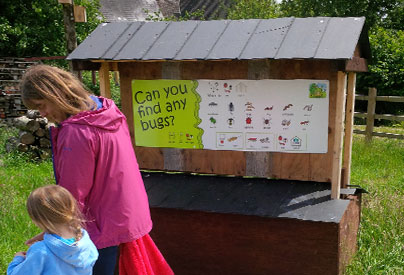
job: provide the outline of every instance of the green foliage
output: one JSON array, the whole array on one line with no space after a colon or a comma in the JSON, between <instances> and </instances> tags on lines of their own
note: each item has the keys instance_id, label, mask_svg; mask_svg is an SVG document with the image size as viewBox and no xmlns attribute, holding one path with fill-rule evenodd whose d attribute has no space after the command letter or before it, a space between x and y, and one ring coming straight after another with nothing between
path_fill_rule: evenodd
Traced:
<instances>
[{"instance_id":1,"label":"green foliage","mask_svg":"<svg viewBox=\"0 0 404 275\"><path fill-rule=\"evenodd\" d=\"M144 8L144 12L149 16L146 17L146 21L154 21L152 22L161 21L177 21L198 20L205 20L205 18L204 14L205 10L203 9L199 9L195 11L191 12L186 11L184 15L182 16L175 16L175 15L167 17L164 18L160 16L160 12L151 12Z\"/></svg>"},{"instance_id":2,"label":"green foliage","mask_svg":"<svg viewBox=\"0 0 404 275\"><path fill-rule=\"evenodd\" d=\"M395 5L394 8L387 10L386 11L387 14L385 18L383 18L382 22L382 26L387 29L404 30L404 1L400 0L402 1L394 1Z\"/></svg>"},{"instance_id":3,"label":"green foliage","mask_svg":"<svg viewBox=\"0 0 404 275\"><path fill-rule=\"evenodd\" d=\"M369 37L372 53L372 59L369 65L369 73L362 75L357 84L361 87L376 87L378 90L378 95L395 95L404 96L404 31L387 29L380 27L375 27L370 32Z\"/></svg>"},{"instance_id":4,"label":"green foliage","mask_svg":"<svg viewBox=\"0 0 404 275\"><path fill-rule=\"evenodd\" d=\"M45 56L61 56L66 55L66 46L64 29L62 5L55 0L50 1L46 0L36 0L32 1L18 0L2 0L0 3L0 55L14 57L27 57L34 56L38 57ZM99 4L98 0L94 1L86 0L77 0L75 4L81 4L87 8L87 13L88 23L76 23L76 29L79 43L100 23L100 18L98 10Z\"/></svg>"},{"instance_id":5,"label":"green foliage","mask_svg":"<svg viewBox=\"0 0 404 275\"><path fill-rule=\"evenodd\" d=\"M362 210L362 216L359 235L359 249L353 261L348 268L345 274L349 275L364 274L404 274L404 261L402 256L404 253L404 221L403 217L404 211L404 170L401 168L404 161L404 141L381 138L374 138L371 144L366 144L363 137L359 137L355 135L354 139L352 155L352 166L351 183L361 186L370 193L363 195ZM400 132L400 134L404 134L403 128ZM386 131L392 132L390 128ZM378 133L382 130L377 129Z\"/></svg>"},{"instance_id":6,"label":"green foliage","mask_svg":"<svg viewBox=\"0 0 404 275\"><path fill-rule=\"evenodd\" d=\"M87 22L83 23L76 23L75 28L76 26L76 30L78 43L79 45L103 20L102 14L101 14L99 10L100 8L99 0L74 0L75 4L80 5L86 7Z\"/></svg>"},{"instance_id":7,"label":"green foliage","mask_svg":"<svg viewBox=\"0 0 404 275\"><path fill-rule=\"evenodd\" d=\"M90 71L83 71L82 74L82 81L86 88L91 92L96 95L100 95L100 90L99 83L98 74L96 74L96 83L94 86L92 79L92 75ZM120 87L118 81L115 81L114 74L113 72L110 72L110 85L111 97L114 101L118 108L121 109Z\"/></svg>"},{"instance_id":8,"label":"green foliage","mask_svg":"<svg viewBox=\"0 0 404 275\"><path fill-rule=\"evenodd\" d=\"M233 5L229 9L227 18L235 20L238 19L251 19L255 18L260 19L264 19L280 17L280 8L278 4L273 0L257 0L253 1L249 0L236 0Z\"/></svg>"},{"instance_id":9,"label":"green foliage","mask_svg":"<svg viewBox=\"0 0 404 275\"><path fill-rule=\"evenodd\" d=\"M17 130L12 128L0 127L0 223L0 231L2 234L0 244L0 251L2 255L0 258L0 274L5 274L7 266L12 259L15 253L19 251L26 251L28 247L23 244L29 238L41 232L31 221L27 213L25 205L27 197L32 190L40 186L47 184L54 184L53 170L51 161L36 162L29 159L28 155L15 152L7 153L5 150L5 143L8 138L17 134Z\"/></svg>"},{"instance_id":10,"label":"green foliage","mask_svg":"<svg viewBox=\"0 0 404 275\"><path fill-rule=\"evenodd\" d=\"M368 26L373 26L377 24L381 24L385 20L393 15L390 11L395 9L402 0L363 0L349 1L331 0L327 1L317 0L282 0L281 7L283 16L305 17L322 16L344 17L349 16L365 16Z\"/></svg>"}]
</instances>

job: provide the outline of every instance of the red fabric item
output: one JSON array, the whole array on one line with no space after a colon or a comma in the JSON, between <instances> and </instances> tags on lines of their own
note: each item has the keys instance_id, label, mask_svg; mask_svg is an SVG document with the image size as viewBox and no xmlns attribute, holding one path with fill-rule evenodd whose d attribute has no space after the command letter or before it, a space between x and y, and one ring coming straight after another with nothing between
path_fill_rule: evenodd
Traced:
<instances>
[{"instance_id":1,"label":"red fabric item","mask_svg":"<svg viewBox=\"0 0 404 275\"><path fill-rule=\"evenodd\" d=\"M119 266L119 275L173 275L174 273L153 241L149 235L149 233L141 238L131 242L127 243L120 244L119 249L120 249Z\"/></svg>"}]
</instances>

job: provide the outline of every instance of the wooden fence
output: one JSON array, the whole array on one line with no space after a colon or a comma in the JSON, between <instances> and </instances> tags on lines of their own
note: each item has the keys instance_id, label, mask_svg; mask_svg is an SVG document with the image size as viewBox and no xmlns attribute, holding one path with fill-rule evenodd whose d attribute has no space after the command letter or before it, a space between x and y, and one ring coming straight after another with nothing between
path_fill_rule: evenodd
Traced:
<instances>
[{"instance_id":1,"label":"wooden fence","mask_svg":"<svg viewBox=\"0 0 404 275\"><path fill-rule=\"evenodd\" d=\"M394 96L377 96L377 88L369 88L369 96L361 95L356 95L355 98L357 100L363 100L368 101L367 113L354 112L354 117L365 118L366 120L366 127L365 131L359 130L354 130L354 133L365 134L367 142L371 141L372 136L378 136L383 137L400 139L404 139L404 135L388 133L373 132L374 124L374 119L381 119L393 121L404 121L404 115L399 116L395 115L387 114L375 114L376 101L393 102L404 102L404 97Z\"/></svg>"}]
</instances>

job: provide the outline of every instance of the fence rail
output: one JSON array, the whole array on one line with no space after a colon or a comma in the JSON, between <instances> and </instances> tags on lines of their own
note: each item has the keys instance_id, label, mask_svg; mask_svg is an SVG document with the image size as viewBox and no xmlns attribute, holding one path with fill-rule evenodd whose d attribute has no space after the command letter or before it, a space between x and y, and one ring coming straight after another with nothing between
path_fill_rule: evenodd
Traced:
<instances>
[{"instance_id":1,"label":"fence rail","mask_svg":"<svg viewBox=\"0 0 404 275\"><path fill-rule=\"evenodd\" d=\"M404 97L396 96L377 96L377 92L376 88L369 88L369 95L356 95L355 98L357 100L361 100L368 101L367 113L354 112L354 117L365 118L366 120L366 127L365 131L359 130L355 130L352 132L359 134L365 134L367 142L372 140L372 136L376 136L383 137L399 139L404 139L404 135L388 133L373 132L374 124L374 119L380 119L394 121L404 121L404 115L380 114L375 113L376 101L393 102L404 102Z\"/></svg>"}]
</instances>

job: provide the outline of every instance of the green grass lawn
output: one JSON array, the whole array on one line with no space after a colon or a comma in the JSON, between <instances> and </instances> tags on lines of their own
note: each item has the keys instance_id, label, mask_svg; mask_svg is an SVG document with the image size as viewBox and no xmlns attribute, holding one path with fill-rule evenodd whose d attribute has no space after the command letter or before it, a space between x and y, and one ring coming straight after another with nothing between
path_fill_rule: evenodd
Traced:
<instances>
[{"instance_id":1,"label":"green grass lawn","mask_svg":"<svg viewBox=\"0 0 404 275\"><path fill-rule=\"evenodd\" d=\"M374 138L370 145L365 144L363 135L354 135L352 158L352 165L351 184L359 185L370 193L363 195L362 214L358 243L359 250L345 274L404 274L404 141L384 138ZM1 232L0 251L0 274L5 274L7 266L17 251L26 250L25 241L40 231L31 222L25 209L25 201L31 190L39 186L54 183L53 173L51 161L46 161L39 163L30 160L26 157L15 153L7 154L4 150L4 142L6 137L15 133L5 128L0 128L0 228ZM394 129L385 128L374 130L392 132L399 134L404 134L404 129Z\"/></svg>"}]
</instances>

